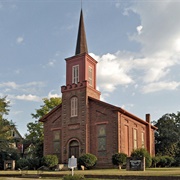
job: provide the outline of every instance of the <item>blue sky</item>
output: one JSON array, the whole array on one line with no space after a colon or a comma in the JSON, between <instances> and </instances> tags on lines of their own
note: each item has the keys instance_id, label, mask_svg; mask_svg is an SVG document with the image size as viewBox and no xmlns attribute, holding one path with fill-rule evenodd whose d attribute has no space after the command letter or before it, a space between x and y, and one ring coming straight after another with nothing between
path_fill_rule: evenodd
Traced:
<instances>
[{"instance_id":1,"label":"blue sky","mask_svg":"<svg viewBox=\"0 0 180 180\"><path fill-rule=\"evenodd\" d=\"M102 94L101 99L106 102L123 108L141 118L144 119L146 113L150 113L152 121L157 120L166 113L175 113L180 110L180 74L179 70L180 66L180 25L179 21L180 13L180 1L172 0L158 0L154 1L138 0L134 1L122 0L83 0L83 9L87 40L89 52L98 62L97 75L97 85ZM31 116L42 104L42 98L48 97L61 96L60 87L65 84L65 58L74 56L75 50L81 4L80 0L0 0L0 97L7 96L11 103L10 113L7 118L15 122L20 133L23 135L27 132L26 124L35 120Z\"/></svg>"}]
</instances>

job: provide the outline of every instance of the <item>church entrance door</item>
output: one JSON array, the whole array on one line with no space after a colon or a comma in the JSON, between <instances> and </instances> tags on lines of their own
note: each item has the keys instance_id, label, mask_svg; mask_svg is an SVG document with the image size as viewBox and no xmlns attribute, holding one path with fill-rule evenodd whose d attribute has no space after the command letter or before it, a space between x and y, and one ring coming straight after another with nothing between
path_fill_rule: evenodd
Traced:
<instances>
[{"instance_id":1,"label":"church entrance door","mask_svg":"<svg viewBox=\"0 0 180 180\"><path fill-rule=\"evenodd\" d=\"M69 145L69 159L72 155L76 158L80 157L79 156L79 142L75 140L74 140L70 142Z\"/></svg>"}]
</instances>

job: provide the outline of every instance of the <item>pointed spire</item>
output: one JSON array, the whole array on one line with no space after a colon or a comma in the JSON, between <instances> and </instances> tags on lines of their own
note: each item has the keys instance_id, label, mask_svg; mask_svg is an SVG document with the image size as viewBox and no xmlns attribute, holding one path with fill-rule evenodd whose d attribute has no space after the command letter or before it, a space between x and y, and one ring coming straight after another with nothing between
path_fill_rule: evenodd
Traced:
<instances>
[{"instance_id":1,"label":"pointed spire","mask_svg":"<svg viewBox=\"0 0 180 180\"><path fill-rule=\"evenodd\" d=\"M76 49L75 55L81 54L82 53L86 53L84 52L88 53L87 43L86 40L86 36L84 24L83 15L82 8L81 11L80 16L79 27L77 40Z\"/></svg>"}]
</instances>

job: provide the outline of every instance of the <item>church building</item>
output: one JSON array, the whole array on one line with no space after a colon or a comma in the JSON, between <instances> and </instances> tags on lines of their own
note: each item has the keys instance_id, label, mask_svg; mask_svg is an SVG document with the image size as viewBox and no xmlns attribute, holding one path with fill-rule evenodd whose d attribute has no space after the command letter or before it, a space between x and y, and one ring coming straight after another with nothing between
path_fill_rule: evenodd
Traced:
<instances>
[{"instance_id":1,"label":"church building","mask_svg":"<svg viewBox=\"0 0 180 180\"><path fill-rule=\"evenodd\" d=\"M96 89L96 69L97 61L88 54L88 49L86 41L86 37L82 10L81 10L75 55L66 59L66 85L61 86L62 98L62 104L59 105L42 118L40 120L44 125L44 155L52 154L57 155L60 163L68 163L68 158L73 155L77 158L83 154L88 153L94 154L98 158L97 166L102 167L112 167L112 155L118 152L126 153L129 157L133 150L141 147L146 148L151 155L155 155L154 136L154 131L157 129L150 123L150 115L146 113L146 119L144 120L119 107L107 103L100 100L101 93Z\"/></svg>"}]
</instances>

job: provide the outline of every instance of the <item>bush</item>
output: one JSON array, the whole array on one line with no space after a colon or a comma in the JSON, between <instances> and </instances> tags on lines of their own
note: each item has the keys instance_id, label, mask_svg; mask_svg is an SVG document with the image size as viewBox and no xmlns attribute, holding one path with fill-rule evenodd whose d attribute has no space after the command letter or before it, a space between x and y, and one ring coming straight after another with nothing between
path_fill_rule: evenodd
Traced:
<instances>
[{"instance_id":1,"label":"bush","mask_svg":"<svg viewBox=\"0 0 180 180\"><path fill-rule=\"evenodd\" d=\"M160 159L158 163L157 162L157 166L162 167L170 167L175 161L173 157L167 156L159 156L159 160Z\"/></svg>"},{"instance_id":2,"label":"bush","mask_svg":"<svg viewBox=\"0 0 180 180\"><path fill-rule=\"evenodd\" d=\"M157 165L160 161L160 157L158 156L154 156L156 157L152 157L152 167L155 167L155 169Z\"/></svg>"},{"instance_id":3,"label":"bush","mask_svg":"<svg viewBox=\"0 0 180 180\"><path fill-rule=\"evenodd\" d=\"M166 160L166 165L167 167L171 167L172 163L174 162L174 158L169 156L165 156Z\"/></svg>"},{"instance_id":4,"label":"bush","mask_svg":"<svg viewBox=\"0 0 180 180\"><path fill-rule=\"evenodd\" d=\"M31 170L35 170L39 168L40 166L40 159L36 158L30 158L28 159L29 165L29 169Z\"/></svg>"},{"instance_id":5,"label":"bush","mask_svg":"<svg viewBox=\"0 0 180 180\"><path fill-rule=\"evenodd\" d=\"M131 157L139 159L137 158L144 158L145 156L145 166L146 168L150 167L152 163L152 159L149 153L146 149L142 148L140 148L135 150L131 153Z\"/></svg>"},{"instance_id":6,"label":"bush","mask_svg":"<svg viewBox=\"0 0 180 180\"><path fill-rule=\"evenodd\" d=\"M165 156L160 156L160 160L158 164L159 167L165 167L167 163L167 158L166 160Z\"/></svg>"},{"instance_id":7,"label":"bush","mask_svg":"<svg viewBox=\"0 0 180 180\"><path fill-rule=\"evenodd\" d=\"M43 165L47 166L47 167L51 168L58 164L58 159L56 155L47 155L43 157L42 160Z\"/></svg>"},{"instance_id":8,"label":"bush","mask_svg":"<svg viewBox=\"0 0 180 180\"><path fill-rule=\"evenodd\" d=\"M74 176L70 175L67 175L63 177L63 180L76 180L87 179L83 177L85 176L79 175L72 175Z\"/></svg>"},{"instance_id":9,"label":"bush","mask_svg":"<svg viewBox=\"0 0 180 180\"><path fill-rule=\"evenodd\" d=\"M78 158L78 166L81 166L82 165L88 169L90 169L95 166L95 165L97 161L97 157L95 155L88 153L89 154L85 154Z\"/></svg>"},{"instance_id":10,"label":"bush","mask_svg":"<svg viewBox=\"0 0 180 180\"><path fill-rule=\"evenodd\" d=\"M17 159L16 166L17 170L18 168L23 169L28 167L29 169L29 161L27 159L23 158L22 158L18 160Z\"/></svg>"},{"instance_id":11,"label":"bush","mask_svg":"<svg viewBox=\"0 0 180 180\"><path fill-rule=\"evenodd\" d=\"M177 167L180 167L180 157L176 157L174 162L173 165Z\"/></svg>"},{"instance_id":12,"label":"bush","mask_svg":"<svg viewBox=\"0 0 180 180\"><path fill-rule=\"evenodd\" d=\"M123 153L117 153L113 155L112 156L112 161L113 165L115 165L119 166L119 169L121 169L122 165L126 163L126 161L127 155Z\"/></svg>"}]
</instances>

